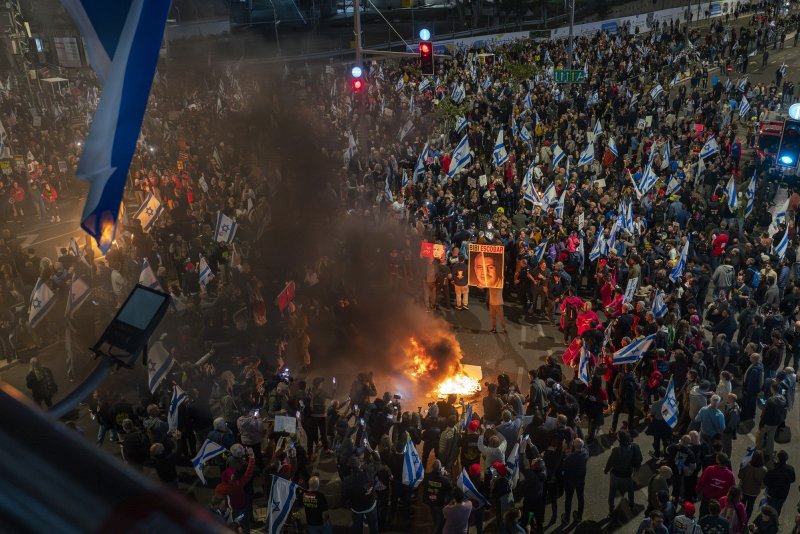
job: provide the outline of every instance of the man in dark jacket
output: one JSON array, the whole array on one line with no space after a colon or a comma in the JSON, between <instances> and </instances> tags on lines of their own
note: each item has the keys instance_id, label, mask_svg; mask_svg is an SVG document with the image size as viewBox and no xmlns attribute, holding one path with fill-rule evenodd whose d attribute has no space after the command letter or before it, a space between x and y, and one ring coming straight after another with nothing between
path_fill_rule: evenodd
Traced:
<instances>
[{"instance_id":1,"label":"man in dark jacket","mask_svg":"<svg viewBox=\"0 0 800 534\"><path fill-rule=\"evenodd\" d=\"M796 480L794 468L788 464L788 453L784 450L779 450L776 456L777 462L773 468L768 471L764 479L766 498L766 503L775 508L779 515L783 505L789 493L790 487Z\"/></svg>"},{"instance_id":2,"label":"man in dark jacket","mask_svg":"<svg viewBox=\"0 0 800 534\"><path fill-rule=\"evenodd\" d=\"M642 462L641 452L637 444L632 443L631 439L627 432L621 431L617 434L619 439L619 446L613 448L603 472L611 474L608 499L609 518L613 515L615 504L615 497L618 492L627 493L629 508L634 509L634 499L635 485L632 478L634 471L638 471Z\"/></svg>"},{"instance_id":3,"label":"man in dark jacket","mask_svg":"<svg viewBox=\"0 0 800 534\"><path fill-rule=\"evenodd\" d=\"M741 420L746 422L755 418L757 396L761 391L764 381L764 369L760 354L754 353L750 355L750 365L747 369L744 376L742 388L743 395L741 403Z\"/></svg>"},{"instance_id":4,"label":"man in dark jacket","mask_svg":"<svg viewBox=\"0 0 800 534\"><path fill-rule=\"evenodd\" d=\"M764 406L759 423L759 427L757 439L757 448L763 452L766 463L771 463L774 449L775 437L778 428L784 424L788 410L787 400L781 392L780 382L776 380L772 380L769 389L770 395Z\"/></svg>"},{"instance_id":5,"label":"man in dark jacket","mask_svg":"<svg viewBox=\"0 0 800 534\"><path fill-rule=\"evenodd\" d=\"M572 506L572 494L576 494L578 507L574 514L573 520L577 523L581 521L584 508L584 490L589 453L582 439L577 438L572 442L571 452L562 460L561 469L563 479L565 495L565 511L562 517L562 524L567 524L570 520L570 514Z\"/></svg>"},{"instance_id":6,"label":"man in dark jacket","mask_svg":"<svg viewBox=\"0 0 800 534\"><path fill-rule=\"evenodd\" d=\"M376 497L374 489L374 480L365 472L363 460L359 458L353 458L353 471L343 482L343 500L345 505L349 505L351 510L352 526L353 531L360 531L365 521L368 526L370 534L378 534L378 525L376 505Z\"/></svg>"},{"instance_id":7,"label":"man in dark jacket","mask_svg":"<svg viewBox=\"0 0 800 534\"><path fill-rule=\"evenodd\" d=\"M620 395L612 419L612 425L611 432L614 433L616 431L619 415L623 411L628 413L628 429L632 430L634 427L634 421L636 413L635 401L638 390L638 385L630 367L625 365L625 373L621 380L620 391Z\"/></svg>"},{"instance_id":8,"label":"man in dark jacket","mask_svg":"<svg viewBox=\"0 0 800 534\"><path fill-rule=\"evenodd\" d=\"M546 384L543 379L539 377L536 370L529 370L530 381L528 403L526 410L526 415L533 415L536 413L544 415L547 405L547 389Z\"/></svg>"},{"instance_id":9,"label":"man in dark jacket","mask_svg":"<svg viewBox=\"0 0 800 534\"><path fill-rule=\"evenodd\" d=\"M425 503L430 509L434 524L434 533L441 534L444 524L443 506L451 501L452 493L452 486L439 460L434 460L431 471L426 475L422 483L423 499Z\"/></svg>"}]
</instances>

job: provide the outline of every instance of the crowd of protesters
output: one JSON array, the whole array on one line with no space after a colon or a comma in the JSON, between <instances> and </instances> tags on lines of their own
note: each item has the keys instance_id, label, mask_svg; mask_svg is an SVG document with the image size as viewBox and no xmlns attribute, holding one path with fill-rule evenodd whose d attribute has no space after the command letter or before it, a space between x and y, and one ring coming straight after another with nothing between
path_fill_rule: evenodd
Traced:
<instances>
[{"instance_id":1,"label":"crowd of protesters","mask_svg":"<svg viewBox=\"0 0 800 534\"><path fill-rule=\"evenodd\" d=\"M222 124L259 96L259 84L243 82L236 66L214 78L177 81L159 75L131 174L126 221L112 250L102 258L89 242L55 256L19 246L20 222L42 217L58 223L58 194L79 196L81 186L72 178L85 126L70 119L91 112L95 93L88 80L40 104L42 129L13 91L3 98L3 117L11 146L31 147L1 183L11 202L1 202L3 290L0 344L6 358L66 335L69 378L80 346L88 346L141 275L144 259L177 304L164 320L165 344L178 363L155 392L140 390L136 400L111 387L86 400L98 427L96 442L119 441L123 460L136 469L152 469L163 483L186 488L183 467L207 438L227 451L210 461L206 475L216 488L208 509L239 531L248 533L273 476L290 479L303 489L299 502L308 532L329 532L332 509L350 508L353 531L410 530L423 517L435 532L543 532L552 526L596 529L599 518L584 515L587 467L592 451L612 446L606 465L609 517L619 520L622 496L643 533L776 533L795 476L788 453L775 446L788 440L787 416L793 405L800 346L800 285L795 224L800 198L790 183L786 214L775 218L775 153L745 154L745 145L756 144L756 125L796 100L790 74L778 69L771 84L752 84L746 77L750 61L796 37L796 17L773 18L739 5L733 15L690 30L677 21L577 38L573 61L589 71L583 84L554 85L551 71L569 63L564 42L520 41L492 48L490 61L473 50L457 50L423 89L417 65L375 63L357 99L337 73L289 75L333 129L320 157L343 166L320 194L354 222L389 224L392 241L379 249L382 281L395 294L410 294L430 310L449 308L463 313L483 302L494 308L492 334L506 335L502 308L519 307L523 323L558 323L566 349L529 373L529 384L515 384L502 373L467 415L461 400L451 396L414 412L364 370L346 387L315 373L309 347L314 327L330 317L346 337L358 331L356 306L337 282L337 259L320 255L295 274L299 301L276 307L272 300L292 277L269 276L255 245L267 242L274 207L287 187L279 172L250 164L258 136L255 128L241 132ZM93 300L65 318L25 327L27 300L38 280L48 285L63 305L78 277L91 285ZM504 249L503 291L475 290L464 281L470 243L501 245ZM60 379L33 357L26 383L37 402L50 405ZM149 192L166 208L148 233L131 216ZM655 339L637 364L615 365L613 353L650 334ZM416 489L405 483L404 466L409 445L418 449L427 474ZM217 242L213 229L220 211L240 224L234 245ZM471 162L450 176L454 148L465 134L472 152ZM188 393L173 430L165 419L175 384ZM674 384L679 420L671 427L663 412L668 383ZM733 458L733 442L753 431L757 443L745 458ZM333 458L341 486L322 480L313 465ZM445 245L445 258L418 260L422 240ZM525 199L532 188L540 195L552 184L563 206ZM650 466L646 502L636 502L637 475ZM507 162L494 167L495 139L504 128ZM274 431L277 415L296 417L298 432ZM647 166L660 178L651 189L636 191ZM714 136L719 152L699 162L698 152ZM631 223L618 232L619 209L631 203ZM676 280L669 279L688 241L687 263ZM211 284L199 276L201 255L216 275ZM642 433L653 439L649 463L639 447ZM595 160L579 167L579 156L593 142ZM757 185L751 214L745 192L753 175ZM789 245L782 256L774 249L788 227ZM725 197L730 176L737 182L737 199ZM598 240L616 242L592 259ZM300 374L288 372L289 359L303 365ZM453 92L463 83L464 95L453 102ZM667 310L652 306L659 294ZM566 156L554 163L556 145ZM746 97L750 112L737 112Z\"/></svg>"}]
</instances>

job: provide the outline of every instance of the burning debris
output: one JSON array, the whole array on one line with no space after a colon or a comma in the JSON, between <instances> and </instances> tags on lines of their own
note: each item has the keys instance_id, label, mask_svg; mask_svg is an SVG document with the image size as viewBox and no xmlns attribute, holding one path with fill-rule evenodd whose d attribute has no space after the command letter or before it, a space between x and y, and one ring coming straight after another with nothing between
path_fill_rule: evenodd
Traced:
<instances>
[{"instance_id":1,"label":"burning debris","mask_svg":"<svg viewBox=\"0 0 800 534\"><path fill-rule=\"evenodd\" d=\"M410 336L407 343L403 348L408 363L405 372L413 380L424 385L432 396L439 398L446 398L449 394L454 394L460 397L470 397L476 395L481 390L480 379L465 373L461 362L462 356L460 348L452 333L440 332L432 339L422 341Z\"/></svg>"}]
</instances>

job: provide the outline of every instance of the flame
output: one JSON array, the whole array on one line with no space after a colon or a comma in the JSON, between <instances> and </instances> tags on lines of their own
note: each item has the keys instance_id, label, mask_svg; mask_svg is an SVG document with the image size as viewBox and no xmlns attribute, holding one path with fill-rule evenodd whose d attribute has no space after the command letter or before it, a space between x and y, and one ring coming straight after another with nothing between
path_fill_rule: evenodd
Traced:
<instances>
[{"instance_id":1,"label":"flame","mask_svg":"<svg viewBox=\"0 0 800 534\"><path fill-rule=\"evenodd\" d=\"M457 366L455 373L443 379L434 388L431 394L439 398L445 398L451 394L463 397L473 396L481 390L480 381L465 374L461 368L460 363L456 362ZM408 376L416 380L430 378L431 374L438 370L438 365L425 348L415 338L411 337L405 351L408 357L408 366L406 370Z\"/></svg>"},{"instance_id":2,"label":"flame","mask_svg":"<svg viewBox=\"0 0 800 534\"><path fill-rule=\"evenodd\" d=\"M413 337L408 339L410 347L407 351L410 358L410 365L407 373L413 378L418 379L425 376L436 369L437 365L424 348Z\"/></svg>"}]
</instances>

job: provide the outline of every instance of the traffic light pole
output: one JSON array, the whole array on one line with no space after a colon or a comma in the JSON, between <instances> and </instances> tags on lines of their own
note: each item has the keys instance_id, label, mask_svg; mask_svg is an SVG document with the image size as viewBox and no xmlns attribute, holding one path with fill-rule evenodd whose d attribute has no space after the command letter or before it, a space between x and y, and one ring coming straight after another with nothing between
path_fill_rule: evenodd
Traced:
<instances>
[{"instance_id":1,"label":"traffic light pole","mask_svg":"<svg viewBox=\"0 0 800 534\"><path fill-rule=\"evenodd\" d=\"M358 113L358 132L359 130L358 141L362 156L366 155L368 151L367 140L367 126L365 121L366 107L366 91L363 90L353 96L358 99L357 105ZM362 36L360 18L360 4L359 0L353 0L354 18L355 56L356 65L362 68L362 72L366 73L368 71L363 64Z\"/></svg>"}]
</instances>

